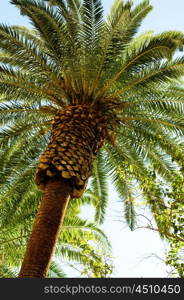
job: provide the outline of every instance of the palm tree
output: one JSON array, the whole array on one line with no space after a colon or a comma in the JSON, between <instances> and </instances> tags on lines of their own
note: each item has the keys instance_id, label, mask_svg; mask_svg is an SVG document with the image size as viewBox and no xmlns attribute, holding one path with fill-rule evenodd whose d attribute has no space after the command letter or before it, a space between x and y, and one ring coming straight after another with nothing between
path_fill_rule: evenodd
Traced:
<instances>
[{"instance_id":1,"label":"palm tree","mask_svg":"<svg viewBox=\"0 0 184 300\"><path fill-rule=\"evenodd\" d=\"M184 45L184 35L176 30L155 35L151 32L136 36L139 26L152 7L147 0L136 6L130 1L124 2L116 0L108 17L104 19L103 8L100 0L65 0L44 1L38 0L11 0L20 10L21 14L26 15L31 21L32 29L4 25L0 26L1 67L0 90L2 97L1 114L4 127L1 131L1 146L10 146L17 141L30 149L33 139L38 146L46 139L48 143L45 151L40 156L36 174L36 183L43 193L42 200L32 230L19 277L45 277L47 273L69 200L73 198L81 197L86 187L87 182L93 170L103 176L107 169L113 173L113 180L120 194L125 195L125 183L116 164L121 164L122 158L131 161L142 174L145 168L140 157L151 159L156 170L161 173L168 174L168 168L163 156L173 144L173 134L183 133L183 90L170 86L171 81L178 78L184 74L184 57L172 60L173 54ZM94 179L93 184L103 196L99 182ZM106 201L106 195L102 200L101 204ZM150 141L154 141L152 148Z\"/></svg>"}]
</instances>

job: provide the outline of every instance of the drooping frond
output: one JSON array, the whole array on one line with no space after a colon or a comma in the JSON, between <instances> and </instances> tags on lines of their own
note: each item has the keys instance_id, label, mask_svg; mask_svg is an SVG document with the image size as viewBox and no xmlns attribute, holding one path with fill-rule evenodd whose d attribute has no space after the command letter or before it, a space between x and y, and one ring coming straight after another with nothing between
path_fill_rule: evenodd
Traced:
<instances>
[{"instance_id":1,"label":"drooping frond","mask_svg":"<svg viewBox=\"0 0 184 300\"><path fill-rule=\"evenodd\" d=\"M48 277L53 278L65 278L66 276L65 272L61 269L60 265L54 261L52 261L49 269L48 276Z\"/></svg>"},{"instance_id":2,"label":"drooping frond","mask_svg":"<svg viewBox=\"0 0 184 300\"><path fill-rule=\"evenodd\" d=\"M104 219L106 209L108 202L107 180L107 175L106 171L105 162L103 158L103 152L101 153L99 153L98 157L97 157L93 167L93 178L91 184L91 185L97 200L96 201L95 205L96 209L96 213L95 218L96 222L102 223Z\"/></svg>"},{"instance_id":3,"label":"drooping frond","mask_svg":"<svg viewBox=\"0 0 184 300\"><path fill-rule=\"evenodd\" d=\"M96 242L97 242L103 246L104 245L108 248L110 248L110 244L107 237L106 236L101 229L97 227L98 226L93 223L88 222L85 220L81 220L80 218L76 217L66 217L63 227L63 233L61 236L61 241L66 242L69 238L74 239L81 238L86 239L90 238L91 234L93 234L93 236Z\"/></svg>"},{"instance_id":4,"label":"drooping frond","mask_svg":"<svg viewBox=\"0 0 184 300\"><path fill-rule=\"evenodd\" d=\"M114 149L110 147L107 148L107 153L105 158L107 163L108 175L110 175L111 181L114 185L118 195L121 200L123 200L124 206L124 216L127 223L131 230L133 230L134 229L135 221L134 194L134 190L135 182L132 181L134 180L129 180L126 173L125 159L123 152L119 155L120 153Z\"/></svg>"}]
</instances>

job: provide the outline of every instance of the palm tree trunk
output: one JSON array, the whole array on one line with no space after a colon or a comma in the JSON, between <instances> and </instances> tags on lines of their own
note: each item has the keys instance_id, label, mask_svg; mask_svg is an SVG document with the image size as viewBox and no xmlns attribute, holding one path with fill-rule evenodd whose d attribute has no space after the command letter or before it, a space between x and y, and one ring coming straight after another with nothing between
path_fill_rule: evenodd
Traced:
<instances>
[{"instance_id":1,"label":"palm tree trunk","mask_svg":"<svg viewBox=\"0 0 184 300\"><path fill-rule=\"evenodd\" d=\"M105 116L101 116L96 109L86 106L79 105L77 106L68 106L58 112L55 117L52 124L51 137L50 141L45 151L40 157L36 175L36 184L43 190L44 194L33 228L27 248L19 277L46 277L50 262L54 249L59 231L64 218L65 211L70 198L79 198L84 192L88 179L91 175L92 165L98 151L104 143L106 132Z\"/></svg>"},{"instance_id":2,"label":"palm tree trunk","mask_svg":"<svg viewBox=\"0 0 184 300\"><path fill-rule=\"evenodd\" d=\"M72 190L71 184L65 180L61 178L56 178L48 181L44 193L37 215L35 220L33 226L32 232L28 243L21 270L19 274L19 278L25 278L46 277L49 267L52 255L54 251L58 235L60 231L64 218L66 210L70 197Z\"/></svg>"}]
</instances>

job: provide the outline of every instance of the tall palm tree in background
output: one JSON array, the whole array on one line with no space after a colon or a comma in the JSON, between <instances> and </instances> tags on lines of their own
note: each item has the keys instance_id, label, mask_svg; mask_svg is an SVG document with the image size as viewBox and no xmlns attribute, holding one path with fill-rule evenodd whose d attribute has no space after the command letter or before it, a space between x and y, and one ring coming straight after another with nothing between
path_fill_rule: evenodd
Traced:
<instances>
[{"instance_id":1,"label":"tall palm tree in background","mask_svg":"<svg viewBox=\"0 0 184 300\"><path fill-rule=\"evenodd\" d=\"M104 213L98 213L105 208L107 196L103 189L99 178L103 181L106 174L110 174L120 195L126 198L127 207L132 209L131 194L123 174L123 169L128 163L134 170L135 178L141 179L146 171L147 163L151 161L156 172L168 180L172 176L170 170L173 166L169 158L176 159L176 153L182 157L183 145L177 145L176 134L182 134L184 128L183 109L183 90L172 82L184 74L184 57L173 59L173 54L182 48L184 41L184 35L177 31L170 31L155 35L151 32L137 36L136 34L142 21L153 8L147 0L136 6L130 1L116 0L107 18L104 18L103 8L100 0L65 0L44 1L38 0L11 0L20 10L21 14L28 16L34 29L2 25L0 27L0 68L1 76L0 80L2 128L0 134L1 147L9 147L10 151L16 152L16 145L23 145L20 153L32 154L36 163L40 145L47 142L46 150L40 156L36 174L36 183L43 192L42 200L32 230L19 277L46 277L47 272L69 200L81 197L86 187L88 179L92 174L92 185L101 196L97 218L102 222ZM158 203L152 199L150 204L154 210ZM36 154L32 153L35 145L39 146ZM21 169L21 159L16 168Z\"/></svg>"}]
</instances>

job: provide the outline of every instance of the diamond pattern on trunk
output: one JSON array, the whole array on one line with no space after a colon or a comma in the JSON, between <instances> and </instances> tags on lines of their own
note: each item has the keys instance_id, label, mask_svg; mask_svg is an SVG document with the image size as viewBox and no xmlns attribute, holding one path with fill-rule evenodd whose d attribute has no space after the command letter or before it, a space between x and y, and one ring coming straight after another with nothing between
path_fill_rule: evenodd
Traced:
<instances>
[{"instance_id":1,"label":"diamond pattern on trunk","mask_svg":"<svg viewBox=\"0 0 184 300\"><path fill-rule=\"evenodd\" d=\"M45 152L40 156L36 177L36 182L40 189L44 190L46 182L51 178L60 176L66 180L70 180L73 187L73 193L72 197L80 197L84 191L87 181L91 174L93 160L99 149L104 143L106 132L106 127L105 116L100 116L96 110L88 106L76 105L78 106L68 106L58 112L53 122L50 141Z\"/></svg>"}]
</instances>

